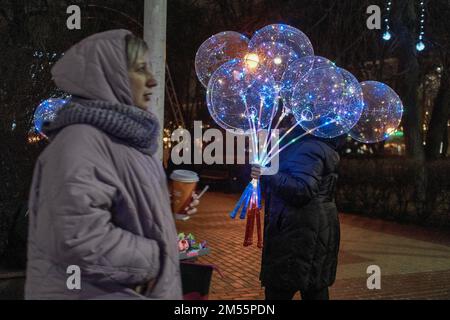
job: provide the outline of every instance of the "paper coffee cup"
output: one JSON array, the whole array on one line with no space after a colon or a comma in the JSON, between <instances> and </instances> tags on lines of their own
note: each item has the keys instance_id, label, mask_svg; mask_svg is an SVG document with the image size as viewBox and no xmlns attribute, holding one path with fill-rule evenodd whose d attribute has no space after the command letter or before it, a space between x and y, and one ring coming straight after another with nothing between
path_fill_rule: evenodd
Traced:
<instances>
[{"instance_id":1,"label":"paper coffee cup","mask_svg":"<svg viewBox=\"0 0 450 320\"><path fill-rule=\"evenodd\" d=\"M172 210L174 214L186 214L184 209L189 206L192 200L192 195L196 188L197 184L199 180L197 173L191 171L183 170L175 170L170 176L170 180L172 199Z\"/></svg>"}]
</instances>

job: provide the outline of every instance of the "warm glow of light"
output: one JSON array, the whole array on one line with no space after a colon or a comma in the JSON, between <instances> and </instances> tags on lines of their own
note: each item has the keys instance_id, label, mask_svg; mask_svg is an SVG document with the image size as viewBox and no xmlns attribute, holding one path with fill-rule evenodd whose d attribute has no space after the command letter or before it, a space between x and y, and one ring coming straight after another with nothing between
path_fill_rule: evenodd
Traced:
<instances>
[{"instance_id":1,"label":"warm glow of light","mask_svg":"<svg viewBox=\"0 0 450 320\"><path fill-rule=\"evenodd\" d=\"M28 143L31 144L35 144L41 141L42 139L42 137L38 135L32 134L28 137Z\"/></svg>"},{"instance_id":2,"label":"warm glow of light","mask_svg":"<svg viewBox=\"0 0 450 320\"><path fill-rule=\"evenodd\" d=\"M396 130L396 128L388 128L386 131L387 134L389 135L393 134Z\"/></svg>"},{"instance_id":3,"label":"warm glow of light","mask_svg":"<svg viewBox=\"0 0 450 320\"><path fill-rule=\"evenodd\" d=\"M274 60L274 62L276 65L280 65L282 63L282 59L280 57L276 57Z\"/></svg>"},{"instance_id":4,"label":"warm glow of light","mask_svg":"<svg viewBox=\"0 0 450 320\"><path fill-rule=\"evenodd\" d=\"M246 55L244 59L246 64L248 68L253 69L255 69L259 64L259 56L256 54L254 53L250 53Z\"/></svg>"}]
</instances>

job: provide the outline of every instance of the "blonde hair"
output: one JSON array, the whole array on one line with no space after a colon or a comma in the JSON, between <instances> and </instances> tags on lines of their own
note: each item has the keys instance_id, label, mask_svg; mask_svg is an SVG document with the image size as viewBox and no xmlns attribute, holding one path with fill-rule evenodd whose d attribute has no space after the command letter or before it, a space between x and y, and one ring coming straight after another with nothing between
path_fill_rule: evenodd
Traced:
<instances>
[{"instance_id":1,"label":"blonde hair","mask_svg":"<svg viewBox=\"0 0 450 320\"><path fill-rule=\"evenodd\" d=\"M128 69L131 69L136 63L138 59L142 56L147 54L149 49L149 48L146 42L142 39L133 35L127 35L126 37L127 65Z\"/></svg>"}]
</instances>

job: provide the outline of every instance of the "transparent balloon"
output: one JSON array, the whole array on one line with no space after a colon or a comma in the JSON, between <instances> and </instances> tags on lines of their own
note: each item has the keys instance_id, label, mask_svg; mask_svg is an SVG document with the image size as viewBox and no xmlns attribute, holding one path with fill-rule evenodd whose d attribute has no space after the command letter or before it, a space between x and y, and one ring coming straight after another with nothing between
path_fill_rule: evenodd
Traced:
<instances>
[{"instance_id":1,"label":"transparent balloon","mask_svg":"<svg viewBox=\"0 0 450 320\"><path fill-rule=\"evenodd\" d=\"M262 129L267 128L273 116L276 112L277 104L277 95L275 87L275 82L270 72L260 65L254 66L244 60L236 59L226 63L217 70L213 75L209 83L207 94L207 101L209 112L218 125L227 130L236 133L248 133L255 132Z\"/></svg>"},{"instance_id":2,"label":"transparent balloon","mask_svg":"<svg viewBox=\"0 0 450 320\"><path fill-rule=\"evenodd\" d=\"M363 92L363 100L364 108L360 120L352 129L349 133L355 140L365 143L374 143L383 141L390 137L397 129L401 121L403 113L403 104L396 92L384 83L373 81L367 81L360 84Z\"/></svg>"},{"instance_id":3,"label":"transparent balloon","mask_svg":"<svg viewBox=\"0 0 450 320\"><path fill-rule=\"evenodd\" d=\"M289 65L299 58L299 56L292 48L287 45L281 43L275 42L265 42L250 50L252 53L257 55L259 63L263 64L273 75L276 81L281 81L283 74Z\"/></svg>"},{"instance_id":4,"label":"transparent balloon","mask_svg":"<svg viewBox=\"0 0 450 320\"><path fill-rule=\"evenodd\" d=\"M197 52L195 60L195 68L199 80L206 88L213 73L222 65L227 62L237 58L244 58L248 51L248 47L249 39L243 35L239 33L231 31L225 31L227 32L222 32L211 37L202 44Z\"/></svg>"},{"instance_id":5,"label":"transparent balloon","mask_svg":"<svg viewBox=\"0 0 450 320\"><path fill-rule=\"evenodd\" d=\"M295 85L299 83L311 70L316 69L332 67L335 66L333 62L323 57L319 56L307 56L299 59L290 64L283 75L281 83L281 90L280 94L283 99L284 107L291 111L290 101L292 94Z\"/></svg>"},{"instance_id":6,"label":"transparent balloon","mask_svg":"<svg viewBox=\"0 0 450 320\"><path fill-rule=\"evenodd\" d=\"M361 115L363 109L362 96L362 90L356 78L349 72L343 69L336 67L328 67L311 70L294 88L290 103L292 107L292 111L299 125L305 130L316 136L323 138L333 138L348 133L351 128L357 123Z\"/></svg>"},{"instance_id":7,"label":"transparent balloon","mask_svg":"<svg viewBox=\"0 0 450 320\"><path fill-rule=\"evenodd\" d=\"M34 122L34 126L35 132L42 134L42 128L45 122L50 122L54 121L57 113L63 106L67 104L70 98L65 99L55 98L51 98L44 101L39 105L35 111L33 120Z\"/></svg>"},{"instance_id":8,"label":"transparent balloon","mask_svg":"<svg viewBox=\"0 0 450 320\"><path fill-rule=\"evenodd\" d=\"M314 55L313 47L308 37L301 31L293 27L282 24L274 24L265 27L257 31L250 41L249 46L249 51L252 53L257 54L260 62L273 72L276 81L280 81L289 64L296 60L305 56L310 56Z\"/></svg>"}]
</instances>

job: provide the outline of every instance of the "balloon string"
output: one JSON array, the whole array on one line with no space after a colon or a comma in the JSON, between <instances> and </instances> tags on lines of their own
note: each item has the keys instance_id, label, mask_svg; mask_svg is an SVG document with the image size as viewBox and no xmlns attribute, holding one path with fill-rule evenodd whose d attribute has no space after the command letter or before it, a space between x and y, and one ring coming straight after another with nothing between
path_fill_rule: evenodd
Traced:
<instances>
[{"instance_id":1,"label":"balloon string","mask_svg":"<svg viewBox=\"0 0 450 320\"><path fill-rule=\"evenodd\" d=\"M255 126L254 117L251 116L249 110L247 103L246 96L244 95L240 97L242 99L245 106L245 112L247 116L247 120L248 120L251 137L252 149L256 151L253 152L253 162L256 163L257 161L257 149L255 143L257 139L256 138L256 130Z\"/></svg>"},{"instance_id":2,"label":"balloon string","mask_svg":"<svg viewBox=\"0 0 450 320\"><path fill-rule=\"evenodd\" d=\"M264 157L266 153L266 151L265 153L269 141L271 136L272 131L271 127L272 127L273 120L275 117L276 113L278 109L278 105L280 97L279 94L279 90L277 90L276 96L274 100L274 108L272 108L272 111L267 132L268 134L265 140L264 146L263 146L262 150ZM283 112L282 117L285 112L283 109ZM275 127L278 127L279 123L278 125ZM262 155L261 158L263 158Z\"/></svg>"},{"instance_id":3,"label":"balloon string","mask_svg":"<svg viewBox=\"0 0 450 320\"><path fill-rule=\"evenodd\" d=\"M279 95L279 91L277 91L273 104L275 105L272 109L269 120L269 125L267 130L269 134L271 129L273 120L274 119L277 112L278 108L277 104L280 97ZM261 100L259 112L258 127L258 131L259 131L263 128L261 125L262 109L264 105L264 101L262 98ZM265 141L264 146L260 151L259 153L264 151L266 149L267 143L267 136ZM257 161L253 163L261 163L262 154L259 154ZM258 145L258 150L259 148L259 143Z\"/></svg>"},{"instance_id":4,"label":"balloon string","mask_svg":"<svg viewBox=\"0 0 450 320\"><path fill-rule=\"evenodd\" d=\"M258 125L258 132L261 128L261 122L262 112L264 104L264 100L260 98L260 106L259 110Z\"/></svg>"},{"instance_id":5,"label":"balloon string","mask_svg":"<svg viewBox=\"0 0 450 320\"><path fill-rule=\"evenodd\" d=\"M282 140L283 141L298 125L297 121L292 127L288 129L286 133L276 142L274 146L271 146L271 148L269 152L267 152L265 157L262 162L261 161L263 168L267 163L271 162L267 160L274 151L276 147L278 147Z\"/></svg>"},{"instance_id":6,"label":"balloon string","mask_svg":"<svg viewBox=\"0 0 450 320\"><path fill-rule=\"evenodd\" d=\"M277 90L276 95L274 99L274 108L273 106L272 111L269 123L268 129L269 131L272 125L273 120L275 117L276 113L278 109L278 103L280 98L279 94L279 90Z\"/></svg>"},{"instance_id":7,"label":"balloon string","mask_svg":"<svg viewBox=\"0 0 450 320\"><path fill-rule=\"evenodd\" d=\"M255 138L254 147L255 147L254 156L255 163L258 163L259 161L259 143L258 134L256 129L256 125L254 117L252 117L252 121L254 130L254 140Z\"/></svg>"},{"instance_id":8,"label":"balloon string","mask_svg":"<svg viewBox=\"0 0 450 320\"><path fill-rule=\"evenodd\" d=\"M268 134L265 140L265 142L263 146L262 151L261 159L264 159L267 155L267 150L269 142L270 141L271 141L273 131L278 129L279 126L281 122L289 113L284 110L283 109L283 113L281 114L279 119L277 123L273 129L268 130Z\"/></svg>"},{"instance_id":9,"label":"balloon string","mask_svg":"<svg viewBox=\"0 0 450 320\"><path fill-rule=\"evenodd\" d=\"M253 154L253 163L257 163L258 159L258 153L257 140L257 136L254 119L255 118L251 117L249 119L249 124L251 131L251 139Z\"/></svg>"},{"instance_id":10,"label":"balloon string","mask_svg":"<svg viewBox=\"0 0 450 320\"><path fill-rule=\"evenodd\" d=\"M258 121L258 129L256 133L258 135L258 132L260 132L261 128L262 130L263 128L261 124L262 111L264 106L264 99L261 99L261 96L260 99L260 105ZM257 146L258 148L258 155L257 159L258 163L260 161L261 153L262 150L259 150L259 141L258 142ZM273 111L272 109L272 113L273 115ZM259 136L258 136L258 140L259 140Z\"/></svg>"},{"instance_id":11,"label":"balloon string","mask_svg":"<svg viewBox=\"0 0 450 320\"><path fill-rule=\"evenodd\" d=\"M263 160L263 166L265 166L276 156L288 147L303 137L314 132L315 131L323 127L333 123L337 121L335 120L330 121L332 122L328 122L322 125L315 128L309 130L303 134L293 139L287 144L276 152L275 154L271 155L273 149L272 149L270 154L269 152L270 157Z\"/></svg>"}]
</instances>

